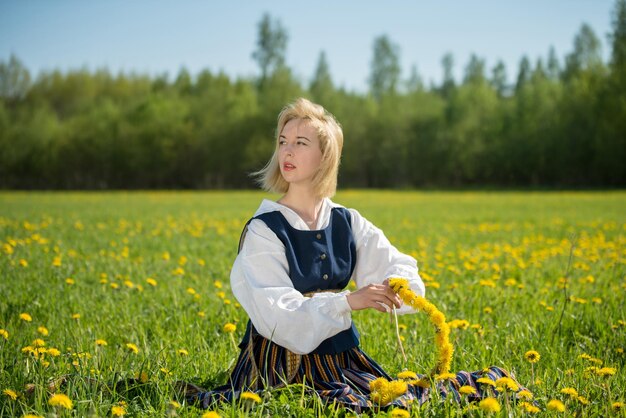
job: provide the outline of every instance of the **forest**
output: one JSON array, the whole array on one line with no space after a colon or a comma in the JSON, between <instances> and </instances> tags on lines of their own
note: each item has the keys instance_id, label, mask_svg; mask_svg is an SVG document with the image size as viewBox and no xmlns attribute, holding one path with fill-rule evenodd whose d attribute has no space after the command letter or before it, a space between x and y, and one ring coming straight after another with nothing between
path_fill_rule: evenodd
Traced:
<instances>
[{"instance_id":1,"label":"forest","mask_svg":"<svg viewBox=\"0 0 626 418\"><path fill-rule=\"evenodd\" d=\"M562 58L547 44L545 57L521 57L517 69L509 69L501 62L488 69L483 58L474 53L465 64L462 81L452 77L457 58L444 52L441 62L443 78L440 85L425 85L415 67L408 76L402 75L400 49L386 34L373 39L368 92L349 91L333 82L330 63L322 50L310 80L300 80L286 64L288 29L268 14L258 22L257 45L251 45L253 59L258 63L258 75L252 78L237 78L205 70L193 76L184 68L173 77L128 73L113 74L108 70L48 70L33 77L16 54L0 62L0 189L237 189L257 187L250 173L262 168L274 150L276 117L283 105L302 95L326 107L343 125L345 141L339 181L340 188L564 188L622 188L626 182L626 0L617 0L612 13L612 25L606 46L611 50L607 62L602 58L603 41L586 23L573 36L572 48Z\"/></svg>"}]
</instances>

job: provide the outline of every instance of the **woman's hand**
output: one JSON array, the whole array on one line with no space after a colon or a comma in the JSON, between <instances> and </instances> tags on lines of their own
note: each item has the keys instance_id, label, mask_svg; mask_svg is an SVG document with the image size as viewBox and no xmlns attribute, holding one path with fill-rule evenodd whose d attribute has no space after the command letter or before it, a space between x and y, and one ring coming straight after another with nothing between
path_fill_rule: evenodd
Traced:
<instances>
[{"instance_id":1,"label":"woman's hand","mask_svg":"<svg viewBox=\"0 0 626 418\"><path fill-rule=\"evenodd\" d=\"M397 308L401 307L402 302L398 295L394 292L388 284L388 280L386 280L381 284L371 284L347 295L348 302L352 310L361 310L369 308L375 309L381 312L386 312L394 306Z\"/></svg>"}]
</instances>

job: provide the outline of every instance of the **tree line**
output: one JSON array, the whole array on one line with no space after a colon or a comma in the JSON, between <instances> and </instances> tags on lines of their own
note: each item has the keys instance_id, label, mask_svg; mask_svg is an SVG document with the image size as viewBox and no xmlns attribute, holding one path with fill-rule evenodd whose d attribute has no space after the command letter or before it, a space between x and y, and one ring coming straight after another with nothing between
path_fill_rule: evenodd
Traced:
<instances>
[{"instance_id":1,"label":"tree line","mask_svg":"<svg viewBox=\"0 0 626 418\"><path fill-rule=\"evenodd\" d=\"M247 174L261 168L273 152L276 117L283 105L301 95L325 106L343 124L345 139L339 187L411 188L462 187L624 187L626 179L626 0L617 0L612 15L609 62L601 60L601 42L590 26L584 24L575 36L571 52L561 61L553 48L534 61L522 56L513 86L508 84L507 68L501 61L489 70L480 56L472 55L465 66L463 80L453 79L454 57L447 53L442 59L443 82L426 87L414 67L408 77L402 78L399 49L386 34L374 39L368 93L352 92L333 84L329 63L322 51L310 84L297 79L285 63L289 35L280 22L265 14L259 23L257 44L253 53L261 74L254 78L235 78L206 70L193 77L184 68L171 81L167 75L113 74L106 70L48 71L34 79L16 56L0 63L0 188L18 189L254 188L254 182Z\"/></svg>"}]
</instances>

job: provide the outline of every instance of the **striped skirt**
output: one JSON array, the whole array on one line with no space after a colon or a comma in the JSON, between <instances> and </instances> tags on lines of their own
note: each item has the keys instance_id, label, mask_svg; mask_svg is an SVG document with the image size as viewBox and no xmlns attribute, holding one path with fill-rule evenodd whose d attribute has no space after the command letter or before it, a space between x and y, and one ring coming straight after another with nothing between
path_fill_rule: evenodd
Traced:
<instances>
[{"instance_id":1,"label":"striped skirt","mask_svg":"<svg viewBox=\"0 0 626 418\"><path fill-rule=\"evenodd\" d=\"M252 343L242 349L237 362L227 384L210 391L202 391L186 396L187 402L206 409L218 402L233 402L244 391L259 392L264 389L283 387L288 384L304 384L325 402L338 404L356 412L362 412L375 406L370 397L370 382L380 377L392 380L390 376L358 347L338 354L310 354L299 356L257 334L251 337ZM468 397L468 401L476 401L488 396L495 396L497 392L487 385L477 384L476 380L486 376L494 381L501 377L512 377L504 370L497 367L491 367L482 371L457 373L455 378L437 382L436 390L443 399L452 396L458 401L462 398L458 391L461 386L472 386L476 392ZM430 398L432 389L409 384L407 392L393 401L390 405L406 408L417 401L420 405Z\"/></svg>"}]
</instances>

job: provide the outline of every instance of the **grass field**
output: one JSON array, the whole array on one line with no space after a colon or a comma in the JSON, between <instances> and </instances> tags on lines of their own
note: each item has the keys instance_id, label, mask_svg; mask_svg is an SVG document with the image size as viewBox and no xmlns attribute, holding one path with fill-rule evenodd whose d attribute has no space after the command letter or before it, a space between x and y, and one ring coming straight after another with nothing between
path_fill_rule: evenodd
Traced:
<instances>
[{"instance_id":1,"label":"grass field","mask_svg":"<svg viewBox=\"0 0 626 418\"><path fill-rule=\"evenodd\" d=\"M172 383L180 378L211 387L224 383L238 353L233 344L242 336L246 316L230 292L229 273L241 228L264 197L273 197L257 192L20 193L0 192L0 391L0 416L108 416L123 412L130 416L202 416L204 411L176 403ZM427 287L427 296L453 323L451 338L456 350L452 370L479 370L490 365L505 367L533 392L540 416L624 416L626 321L624 298L626 287L626 192L529 193L342 191L334 201L356 209L382 229L397 247L415 257ZM434 331L423 313L399 317L408 363L398 353L394 330L387 315L361 311L352 315L362 335L362 348L393 375L404 369L427 373L435 362ZM241 402L216 409L221 416L341 416L344 412L326 408L296 386L262 394L259 404ZM469 407L437 399L411 410L412 416L451 416ZM501 398L502 415L523 416L527 414L515 401ZM108 391L110 383L136 376L141 383L127 390ZM50 405L51 391L68 395L72 409ZM564 414L547 409L550 400L560 400L566 409ZM533 365L524 358L528 350L536 350L542 357ZM55 389L49 386L65 374L67 382ZM223 331L226 323L238 325L234 334ZM471 410L470 415L488 416L482 409Z\"/></svg>"}]
</instances>

